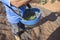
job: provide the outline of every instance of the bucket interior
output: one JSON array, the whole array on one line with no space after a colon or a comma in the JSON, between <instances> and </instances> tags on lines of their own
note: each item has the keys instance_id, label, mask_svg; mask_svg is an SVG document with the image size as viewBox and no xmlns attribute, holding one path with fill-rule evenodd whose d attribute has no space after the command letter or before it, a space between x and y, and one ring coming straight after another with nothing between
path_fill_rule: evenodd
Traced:
<instances>
[{"instance_id":1,"label":"bucket interior","mask_svg":"<svg viewBox=\"0 0 60 40\"><path fill-rule=\"evenodd\" d=\"M27 15L27 14L30 14L30 12L35 12L35 13L32 13L33 16L35 16L36 18L33 18L32 20L25 20L23 19L21 21L23 24L25 24L25 25L34 25L34 24L37 24L40 21L40 18L41 18L41 13L42 11L39 9L38 8L27 9L25 12L25 13L23 13L23 17L26 17L30 15ZM29 11L29 13L26 13L26 11ZM26 15L25 15L26 14ZM26 15L27 15L27 16Z\"/></svg>"},{"instance_id":2,"label":"bucket interior","mask_svg":"<svg viewBox=\"0 0 60 40\"><path fill-rule=\"evenodd\" d=\"M36 16L39 16L39 10L35 8L33 9L26 9L23 15L24 20L33 20L38 17Z\"/></svg>"}]
</instances>

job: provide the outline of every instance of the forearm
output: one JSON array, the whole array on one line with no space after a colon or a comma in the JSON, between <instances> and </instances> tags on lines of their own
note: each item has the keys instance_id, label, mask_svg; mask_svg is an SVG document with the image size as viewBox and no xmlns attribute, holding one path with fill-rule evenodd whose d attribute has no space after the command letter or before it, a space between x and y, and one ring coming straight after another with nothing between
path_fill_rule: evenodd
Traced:
<instances>
[{"instance_id":1,"label":"forearm","mask_svg":"<svg viewBox=\"0 0 60 40\"><path fill-rule=\"evenodd\" d=\"M26 4L30 2L30 0L21 0L19 1L11 1L11 4L17 7L21 7L21 6Z\"/></svg>"}]
</instances>

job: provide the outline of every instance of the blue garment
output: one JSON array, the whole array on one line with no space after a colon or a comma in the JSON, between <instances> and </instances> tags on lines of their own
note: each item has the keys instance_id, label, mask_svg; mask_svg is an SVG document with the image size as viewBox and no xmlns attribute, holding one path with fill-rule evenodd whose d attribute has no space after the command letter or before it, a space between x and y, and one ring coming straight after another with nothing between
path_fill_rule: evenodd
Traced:
<instances>
[{"instance_id":1,"label":"blue garment","mask_svg":"<svg viewBox=\"0 0 60 40\"><path fill-rule=\"evenodd\" d=\"M25 25L20 22L19 23L11 24L11 30L14 35L21 34L21 32L25 30Z\"/></svg>"},{"instance_id":2,"label":"blue garment","mask_svg":"<svg viewBox=\"0 0 60 40\"><path fill-rule=\"evenodd\" d=\"M6 15L8 16L6 16L9 22L12 23L17 23L21 20L18 15L13 12L10 8L5 5L4 5L6 9ZM11 6L10 4L10 0L0 0L5 3L11 7L15 10L17 9L15 6ZM22 15L26 8L25 4L23 7L22 5L19 9L21 15L24 16Z\"/></svg>"}]
</instances>

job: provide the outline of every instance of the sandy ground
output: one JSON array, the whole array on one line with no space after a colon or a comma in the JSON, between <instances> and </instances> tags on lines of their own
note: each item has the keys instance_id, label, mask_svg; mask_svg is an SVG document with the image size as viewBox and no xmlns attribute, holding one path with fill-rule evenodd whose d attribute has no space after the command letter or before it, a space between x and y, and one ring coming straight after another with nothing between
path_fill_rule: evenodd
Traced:
<instances>
[{"instance_id":1,"label":"sandy ground","mask_svg":"<svg viewBox=\"0 0 60 40\"><path fill-rule=\"evenodd\" d=\"M56 12L56 11L60 11L60 2L56 1L55 3L52 4L51 3L48 3L44 5L40 5L39 1L40 2L40 0L37 1L37 0L33 1L34 3L33 4L31 4L32 6L35 5L34 7L36 7L37 6L38 8L43 8L44 11L43 16L44 18L42 19L41 23L38 23L41 24L41 28L40 25L38 27L36 27L31 30L28 31L28 33L25 32L25 34L23 32L22 39L24 39L25 36L25 39L28 38L28 36L26 37L27 34L29 35L30 33L31 39L29 39L29 40L59 40L60 38L59 37L60 37L59 33L60 33L60 23L59 22L60 22L60 19L59 19L60 17L59 16L60 16L60 13L57 13L58 17L57 16L55 16L55 13L49 14L50 11L53 11ZM14 38L11 32L9 23L7 21L4 7L1 5L1 3L0 3L0 40L14 40ZM50 19L53 19L53 20L50 20ZM46 9L48 9L47 11ZM44 8L45 8L45 11ZM54 17L54 18L51 18ZM35 2L37 2L35 3ZM57 4L59 4L57 5ZM48 11L48 10L50 10ZM44 19L46 19L44 20ZM49 27L49 26L51 26ZM38 4L37 3L38 3ZM50 19L49 18L50 18ZM24 37L23 36L24 36ZM56 38L56 39L55 39ZM28 40L28 39L27 40Z\"/></svg>"},{"instance_id":2,"label":"sandy ground","mask_svg":"<svg viewBox=\"0 0 60 40\"><path fill-rule=\"evenodd\" d=\"M58 0L57 0L53 3L49 2L51 1L49 0L48 1L46 4L42 5L41 5L40 0L37 1L38 0L34 0L36 1L33 1L35 4L38 3L37 5L38 5L42 7L52 11L53 12L59 12L60 10L60 1ZM35 2L36 2L36 3L35 3Z\"/></svg>"}]
</instances>

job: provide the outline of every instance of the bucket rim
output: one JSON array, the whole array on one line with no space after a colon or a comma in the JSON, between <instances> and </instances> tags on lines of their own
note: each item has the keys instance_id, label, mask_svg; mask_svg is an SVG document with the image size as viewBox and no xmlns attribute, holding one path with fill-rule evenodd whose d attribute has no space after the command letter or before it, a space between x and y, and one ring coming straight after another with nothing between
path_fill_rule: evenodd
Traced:
<instances>
[{"instance_id":1,"label":"bucket rim","mask_svg":"<svg viewBox=\"0 0 60 40\"><path fill-rule=\"evenodd\" d=\"M30 10L35 9L39 10L38 14L39 12L39 16L35 18L35 19L40 17L42 14L42 10L38 8L30 8ZM28 20L22 19L22 21L34 21L32 20ZM27 10L28 10L28 9L27 8Z\"/></svg>"}]
</instances>

